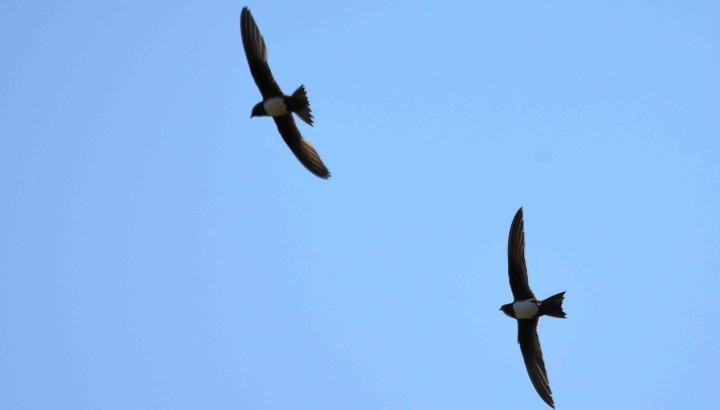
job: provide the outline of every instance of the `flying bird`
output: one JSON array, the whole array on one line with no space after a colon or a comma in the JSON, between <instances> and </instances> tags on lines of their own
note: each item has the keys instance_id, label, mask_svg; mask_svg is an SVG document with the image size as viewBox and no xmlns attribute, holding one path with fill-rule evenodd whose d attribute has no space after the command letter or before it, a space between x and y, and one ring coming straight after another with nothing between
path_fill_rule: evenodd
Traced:
<instances>
[{"instance_id":1,"label":"flying bird","mask_svg":"<svg viewBox=\"0 0 720 410\"><path fill-rule=\"evenodd\" d=\"M565 292L560 293L541 301L537 300L529 286L524 251L525 246L524 233L523 211L521 207L517 212L512 222L509 235L508 246L509 280L514 299L514 303L503 305L500 309L508 316L516 319L518 324L518 340L528 374L535 389L545 403L554 409L554 405L537 332L538 319L544 315L564 319L566 315L562 308Z\"/></svg>"},{"instance_id":2,"label":"flying bird","mask_svg":"<svg viewBox=\"0 0 720 410\"><path fill-rule=\"evenodd\" d=\"M272 116L278 130L284 140L299 161L310 171L319 177L326 179L330 177L330 173L311 144L303 138L295 123L292 113L296 114L300 119L312 126L313 119L303 84L290 96L284 94L273 77L267 62L267 52L264 40L248 8L244 7L241 13L240 28L244 49L252 76L264 99L252 109L251 117L262 116Z\"/></svg>"}]
</instances>

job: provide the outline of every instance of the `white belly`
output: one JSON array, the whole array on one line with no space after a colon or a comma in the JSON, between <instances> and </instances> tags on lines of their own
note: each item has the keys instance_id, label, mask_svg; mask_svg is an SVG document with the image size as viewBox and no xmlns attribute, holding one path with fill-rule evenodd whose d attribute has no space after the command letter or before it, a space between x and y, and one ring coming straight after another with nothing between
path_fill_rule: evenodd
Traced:
<instances>
[{"instance_id":1,"label":"white belly","mask_svg":"<svg viewBox=\"0 0 720 410\"><path fill-rule=\"evenodd\" d=\"M274 117L285 115L289 113L285 104L282 97L274 97L265 101L263 104L265 110L268 115Z\"/></svg>"},{"instance_id":2,"label":"white belly","mask_svg":"<svg viewBox=\"0 0 720 410\"><path fill-rule=\"evenodd\" d=\"M513 308L515 315L517 319L529 319L534 317L537 313L539 309L536 303L530 300L526 300L522 301L518 301L513 303Z\"/></svg>"}]
</instances>

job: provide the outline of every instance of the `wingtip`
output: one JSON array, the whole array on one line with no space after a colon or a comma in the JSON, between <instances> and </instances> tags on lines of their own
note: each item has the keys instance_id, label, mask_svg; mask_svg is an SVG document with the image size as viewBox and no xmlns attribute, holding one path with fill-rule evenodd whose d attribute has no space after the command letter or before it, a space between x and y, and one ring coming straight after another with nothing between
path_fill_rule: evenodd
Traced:
<instances>
[{"instance_id":1,"label":"wingtip","mask_svg":"<svg viewBox=\"0 0 720 410\"><path fill-rule=\"evenodd\" d=\"M513 218L512 225L512 226L516 226L522 224L524 217L523 209L521 206L517 211Z\"/></svg>"}]
</instances>

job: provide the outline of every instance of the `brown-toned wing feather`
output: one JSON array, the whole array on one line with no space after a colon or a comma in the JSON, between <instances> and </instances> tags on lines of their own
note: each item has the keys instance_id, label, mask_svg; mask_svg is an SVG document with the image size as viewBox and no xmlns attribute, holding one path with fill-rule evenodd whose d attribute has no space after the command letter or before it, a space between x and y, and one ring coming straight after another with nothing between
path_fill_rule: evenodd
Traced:
<instances>
[{"instance_id":1,"label":"brown-toned wing feather","mask_svg":"<svg viewBox=\"0 0 720 410\"><path fill-rule=\"evenodd\" d=\"M529 285L524 252L525 245L524 234L523 211L521 207L517 212L512 222L509 235L508 246L508 257L509 279L510 285L515 301L519 300L536 299Z\"/></svg>"},{"instance_id":2,"label":"brown-toned wing feather","mask_svg":"<svg viewBox=\"0 0 720 410\"><path fill-rule=\"evenodd\" d=\"M535 389L539 395L550 407L554 408L554 404L551 391L548 380L537 331L538 318L525 320L518 320L518 340L528 374Z\"/></svg>"},{"instance_id":3,"label":"brown-toned wing feather","mask_svg":"<svg viewBox=\"0 0 720 410\"><path fill-rule=\"evenodd\" d=\"M302 137L291 114L275 117L274 118L277 128L284 140L301 163L310 171L319 177L326 179L330 177L330 173L323 163L320 157L311 144Z\"/></svg>"},{"instance_id":4,"label":"brown-toned wing feather","mask_svg":"<svg viewBox=\"0 0 720 410\"><path fill-rule=\"evenodd\" d=\"M245 6L241 13L240 25L241 33L244 49L248 62L251 73L262 95L264 100L271 97L283 95L282 91L273 77L267 62L267 52L264 40L249 10Z\"/></svg>"}]
</instances>

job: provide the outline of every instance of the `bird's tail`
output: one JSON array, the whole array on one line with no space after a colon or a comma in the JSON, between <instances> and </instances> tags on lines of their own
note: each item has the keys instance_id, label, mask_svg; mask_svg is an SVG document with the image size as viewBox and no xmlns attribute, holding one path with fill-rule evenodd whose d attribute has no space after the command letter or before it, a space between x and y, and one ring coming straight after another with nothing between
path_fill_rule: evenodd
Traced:
<instances>
[{"instance_id":1,"label":"bird's tail","mask_svg":"<svg viewBox=\"0 0 720 410\"><path fill-rule=\"evenodd\" d=\"M544 315L560 318L566 318L566 315L562 308L562 305L564 298L565 291L548 298L541 302L540 309L540 313Z\"/></svg>"},{"instance_id":2,"label":"bird's tail","mask_svg":"<svg viewBox=\"0 0 720 410\"><path fill-rule=\"evenodd\" d=\"M309 102L303 85L302 85L292 94L290 103L288 107L291 111L295 113L299 118L308 124L312 126L313 124L313 117L309 106Z\"/></svg>"}]
</instances>

